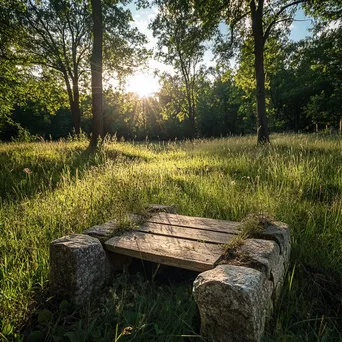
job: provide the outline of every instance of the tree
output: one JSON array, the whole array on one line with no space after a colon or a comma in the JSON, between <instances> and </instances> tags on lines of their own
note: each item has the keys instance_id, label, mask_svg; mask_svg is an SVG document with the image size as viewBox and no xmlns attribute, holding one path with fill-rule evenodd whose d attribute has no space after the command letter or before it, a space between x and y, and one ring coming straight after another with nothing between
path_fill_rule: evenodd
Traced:
<instances>
[{"instance_id":1,"label":"tree","mask_svg":"<svg viewBox=\"0 0 342 342\"><path fill-rule=\"evenodd\" d=\"M334 20L340 20L342 16L342 5L340 0L311 0L305 8L306 12L314 17L324 21L329 20L329 21Z\"/></svg>"},{"instance_id":2,"label":"tree","mask_svg":"<svg viewBox=\"0 0 342 342\"><path fill-rule=\"evenodd\" d=\"M189 120L187 120L188 110L187 94L185 90L183 78L180 74L172 75L165 72L159 76L160 89L157 94L161 108L161 112L165 125L166 135L170 138L179 138L181 137L186 138L193 137L194 132L193 127L189 127Z\"/></svg>"},{"instance_id":3,"label":"tree","mask_svg":"<svg viewBox=\"0 0 342 342\"><path fill-rule=\"evenodd\" d=\"M265 45L274 28L280 23L288 25L293 21L293 17L298 5L307 2L307 0L273 0L269 1L261 0L237 0L233 1L213 0L195 0L197 13L202 19L204 28L212 33L222 20L231 28L230 41L228 45L233 46L236 41L235 34L240 35L241 41L251 36L253 40L254 68L256 84L256 102L258 143L269 143L269 135L268 122L266 112L265 89L265 80L264 57Z\"/></svg>"},{"instance_id":4,"label":"tree","mask_svg":"<svg viewBox=\"0 0 342 342\"><path fill-rule=\"evenodd\" d=\"M245 118L254 123L254 128L256 125L256 120L249 113L255 113L257 108L256 103L256 81L254 75L254 61L252 57L254 48L253 39L251 38L245 40L243 46L241 47L236 59L238 67L234 76L237 85L240 89L242 93L240 113L244 115ZM264 53L265 96L265 109L267 116L270 129L278 129L278 125L277 114L274 108L273 95L278 89L273 89L271 81L279 69L283 64L288 39L282 35L274 34L268 40Z\"/></svg>"},{"instance_id":5,"label":"tree","mask_svg":"<svg viewBox=\"0 0 342 342\"><path fill-rule=\"evenodd\" d=\"M341 110L342 106L342 72L340 60L341 58L342 28L328 29L325 27L320 33L311 38L294 43L289 43L284 49L283 57L279 59L280 63L278 69L271 79L272 97L272 101L278 114L278 121L283 121L282 129L303 130L312 131L327 125L337 128L342 114Z\"/></svg>"},{"instance_id":6,"label":"tree","mask_svg":"<svg viewBox=\"0 0 342 342\"><path fill-rule=\"evenodd\" d=\"M80 101L80 91L87 87L87 81L89 77L89 62L91 54L92 31L91 0L42 0L38 1L30 0L10 0L13 12L22 28L23 38L21 47L17 49L17 55L21 55L21 59L28 59L31 64L48 67L58 71L65 83L72 115L74 129L77 135L80 131L80 120L81 116ZM132 19L130 11L119 6L119 1L113 0L106 0L103 5L104 27L107 39L104 50L107 68L120 74L130 72L137 65L136 61L141 61L146 51L140 47L145 41L145 36L139 33L136 28L131 28L129 23Z\"/></svg>"},{"instance_id":7,"label":"tree","mask_svg":"<svg viewBox=\"0 0 342 342\"><path fill-rule=\"evenodd\" d=\"M201 135L206 137L219 136L224 136L230 134L239 134L245 131L244 128L246 120L242 121L242 117L238 113L239 108L241 107L242 91L236 87L236 83L232 74L232 70L221 70L217 66L216 69L210 68L206 70L203 69L196 86L198 94L198 101L197 106L198 118Z\"/></svg>"},{"instance_id":8,"label":"tree","mask_svg":"<svg viewBox=\"0 0 342 342\"><path fill-rule=\"evenodd\" d=\"M25 35L16 18L14 9L19 10L23 4L12 0L0 0L0 128L15 135L19 130L24 129L25 124L31 119L32 123L28 125L31 129L36 118L40 115L44 120L44 125L48 123L47 115L54 114L57 110L65 105L65 92L54 71L44 67L37 68L29 63L27 59L19 57L17 52L19 51ZM11 134L4 134L1 138L6 139L11 138ZM40 134L44 136L44 132L38 128L35 132L40 130Z\"/></svg>"},{"instance_id":9,"label":"tree","mask_svg":"<svg viewBox=\"0 0 342 342\"><path fill-rule=\"evenodd\" d=\"M81 116L80 103L80 81L87 68L87 56L89 53L90 43L90 34L89 30L90 20L88 4L86 1L50 0L43 0L38 2L31 0L27 0L24 7L14 9L20 24L22 25L24 37L22 47L17 51L21 54L21 58L29 58L30 63L54 69L60 73L65 83L72 115L73 126L76 134L80 134L80 120Z\"/></svg>"},{"instance_id":10,"label":"tree","mask_svg":"<svg viewBox=\"0 0 342 342\"><path fill-rule=\"evenodd\" d=\"M13 22L13 18L11 16L11 9L8 2L5 0L0 0L0 126L6 122L13 109L19 94L22 91L21 82L24 78L25 70L20 70L16 68L16 64L14 62L14 56L12 47L17 45L20 40L18 32L20 32L19 27Z\"/></svg>"},{"instance_id":11,"label":"tree","mask_svg":"<svg viewBox=\"0 0 342 342\"><path fill-rule=\"evenodd\" d=\"M158 38L158 52L157 56L162 59L164 63L171 64L174 68L182 77L185 87L187 106L187 117L192 139L195 135L196 129L196 110L195 87L196 78L198 73L198 66L203 57L205 49L203 43L205 39L200 28L200 24L199 20L194 19L194 10L189 2L180 0L157 0L153 3L159 6L159 11L154 21L151 26L153 30L153 35Z\"/></svg>"},{"instance_id":12,"label":"tree","mask_svg":"<svg viewBox=\"0 0 342 342\"><path fill-rule=\"evenodd\" d=\"M93 48L91 60L92 86L92 112L93 116L92 131L92 136L90 144L90 148L95 148L99 137L104 137L103 115L102 102L102 92L103 88L102 83L102 63L103 56L102 52L103 38L103 30L102 7L101 0L91 0L92 4L93 32Z\"/></svg>"}]
</instances>

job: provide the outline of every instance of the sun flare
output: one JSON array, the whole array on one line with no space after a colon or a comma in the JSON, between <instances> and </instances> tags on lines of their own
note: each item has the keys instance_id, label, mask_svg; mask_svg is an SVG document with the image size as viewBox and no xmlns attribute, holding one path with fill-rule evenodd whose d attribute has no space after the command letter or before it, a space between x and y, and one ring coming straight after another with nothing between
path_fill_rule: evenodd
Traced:
<instances>
[{"instance_id":1,"label":"sun flare","mask_svg":"<svg viewBox=\"0 0 342 342\"><path fill-rule=\"evenodd\" d=\"M140 72L133 75L128 78L126 87L126 91L128 92L132 92L136 93L141 97L146 97L151 96L156 92L158 91L159 87L158 80L152 75L145 73Z\"/></svg>"}]
</instances>

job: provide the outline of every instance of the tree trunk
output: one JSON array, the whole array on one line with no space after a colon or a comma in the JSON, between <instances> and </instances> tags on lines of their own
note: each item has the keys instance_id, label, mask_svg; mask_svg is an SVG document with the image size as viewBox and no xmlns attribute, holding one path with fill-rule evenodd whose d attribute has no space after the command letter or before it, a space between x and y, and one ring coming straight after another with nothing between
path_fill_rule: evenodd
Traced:
<instances>
[{"instance_id":1,"label":"tree trunk","mask_svg":"<svg viewBox=\"0 0 342 342\"><path fill-rule=\"evenodd\" d=\"M73 127L76 135L79 136L80 132L80 119L81 113L79 103L79 98L76 103L74 100L73 103L71 103L72 121Z\"/></svg>"},{"instance_id":2,"label":"tree trunk","mask_svg":"<svg viewBox=\"0 0 342 342\"><path fill-rule=\"evenodd\" d=\"M92 88L92 112L93 116L92 127L92 136L90 144L90 148L95 148L97 145L98 138L104 136L103 118L102 97L102 53L103 31L102 11L101 0L91 0L92 7L93 29L93 47L91 60Z\"/></svg>"},{"instance_id":3,"label":"tree trunk","mask_svg":"<svg viewBox=\"0 0 342 342\"><path fill-rule=\"evenodd\" d=\"M192 116L193 132L193 136L195 139L196 135L196 134L198 130L198 126L197 128L195 117L196 119L196 108L195 97L194 88L194 84L192 81L191 90L192 108Z\"/></svg>"},{"instance_id":4,"label":"tree trunk","mask_svg":"<svg viewBox=\"0 0 342 342\"><path fill-rule=\"evenodd\" d=\"M79 136L80 132L81 119L80 100L78 83L78 79L75 79L73 82L73 97L72 114L72 118L73 124L75 131L76 135Z\"/></svg>"},{"instance_id":5,"label":"tree trunk","mask_svg":"<svg viewBox=\"0 0 342 342\"><path fill-rule=\"evenodd\" d=\"M189 75L189 70L187 71L184 65L181 54L178 50L178 54L180 59L182 75L185 83L186 92L186 96L188 109L189 129L190 137L192 139L194 138L196 134L195 119L195 111L192 100L191 93L191 81ZM178 45L177 48L178 49Z\"/></svg>"},{"instance_id":6,"label":"tree trunk","mask_svg":"<svg viewBox=\"0 0 342 342\"><path fill-rule=\"evenodd\" d=\"M296 111L294 116L295 122L294 121L295 125L294 123L295 132L298 133L299 131L300 114L300 108L296 108Z\"/></svg>"},{"instance_id":7,"label":"tree trunk","mask_svg":"<svg viewBox=\"0 0 342 342\"><path fill-rule=\"evenodd\" d=\"M268 123L266 113L265 88L264 58L264 43L263 30L262 13L263 9L261 3L256 11L255 7L252 10L252 25L254 41L255 66L256 88L257 119L257 141L259 144L268 143L270 142L269 137Z\"/></svg>"},{"instance_id":8,"label":"tree trunk","mask_svg":"<svg viewBox=\"0 0 342 342\"><path fill-rule=\"evenodd\" d=\"M66 71L63 71L63 74L67 89L68 96L70 108L72 116L72 124L74 129L77 136L80 134L80 120L81 114L79 100L79 93L77 81L76 83L76 87L77 89L75 93L75 82L73 82L73 90L71 87L69 79Z\"/></svg>"},{"instance_id":9,"label":"tree trunk","mask_svg":"<svg viewBox=\"0 0 342 342\"><path fill-rule=\"evenodd\" d=\"M193 139L194 139L196 131L194 130L196 129L195 124L195 116L193 104L191 96L191 92L189 82L186 82L186 88L187 98L189 117L189 122L190 126L189 128L190 138Z\"/></svg>"}]
</instances>

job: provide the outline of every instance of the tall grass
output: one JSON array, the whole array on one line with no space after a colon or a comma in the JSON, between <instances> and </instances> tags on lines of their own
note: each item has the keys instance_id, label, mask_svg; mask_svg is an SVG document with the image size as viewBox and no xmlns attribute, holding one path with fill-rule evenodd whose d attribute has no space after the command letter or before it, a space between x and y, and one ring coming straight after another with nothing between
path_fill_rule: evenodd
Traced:
<instances>
[{"instance_id":1,"label":"tall grass","mask_svg":"<svg viewBox=\"0 0 342 342\"><path fill-rule=\"evenodd\" d=\"M83 336L80 340L180 341L186 335L198 341L198 322L193 300L190 295L191 284L160 284L142 277L124 274L115 281L111 290L102 299L102 303L92 303L86 308L76 311L67 303L57 304L46 295L49 264L48 249L51 240L73 232L80 232L91 226L123 215L128 212L138 212L149 203L175 204L181 214L232 220L240 220L253 211L267 213L290 225L293 245L292 260L282 297L266 330L266 340L340 340L342 299L341 283L342 269L342 197L342 148L340 137L334 136L277 135L272 138L272 146L255 147L255 137L245 137L177 143L111 143L90 159L83 154L85 144L79 142L63 143L9 144L0 145L0 179L2 200L0 210L0 299L1 337L9 339L20 339L29 336L31 340L77 340L75 336ZM133 334L120 334L129 324L134 327Z\"/></svg>"}]
</instances>

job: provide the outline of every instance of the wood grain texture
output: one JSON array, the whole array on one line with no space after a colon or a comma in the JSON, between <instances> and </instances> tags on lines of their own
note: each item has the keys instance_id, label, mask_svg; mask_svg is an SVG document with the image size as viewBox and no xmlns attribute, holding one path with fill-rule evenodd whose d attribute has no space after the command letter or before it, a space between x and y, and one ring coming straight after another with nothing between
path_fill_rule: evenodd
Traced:
<instances>
[{"instance_id":1,"label":"wood grain texture","mask_svg":"<svg viewBox=\"0 0 342 342\"><path fill-rule=\"evenodd\" d=\"M191 270L201 272L208 270L213 268L216 261L221 255L223 251L222 245L215 244L211 244L165 236L146 233L137 231L129 231L120 236L116 236L105 242L104 246L106 250L121 254L154 262Z\"/></svg>"},{"instance_id":2,"label":"wood grain texture","mask_svg":"<svg viewBox=\"0 0 342 342\"><path fill-rule=\"evenodd\" d=\"M175 226L195 228L205 230L219 232L234 234L240 234L240 223L238 222L229 221L212 219L197 217L193 217L173 214L165 213L158 213L149 218L147 222L163 224Z\"/></svg>"},{"instance_id":3,"label":"wood grain texture","mask_svg":"<svg viewBox=\"0 0 342 342\"><path fill-rule=\"evenodd\" d=\"M225 244L231 242L236 236L235 234L223 233L224 232L210 231L206 230L187 227L175 226L156 223L149 223L149 222L136 229L139 231L148 233L161 235L178 238L182 238L188 240L210 243Z\"/></svg>"}]
</instances>

